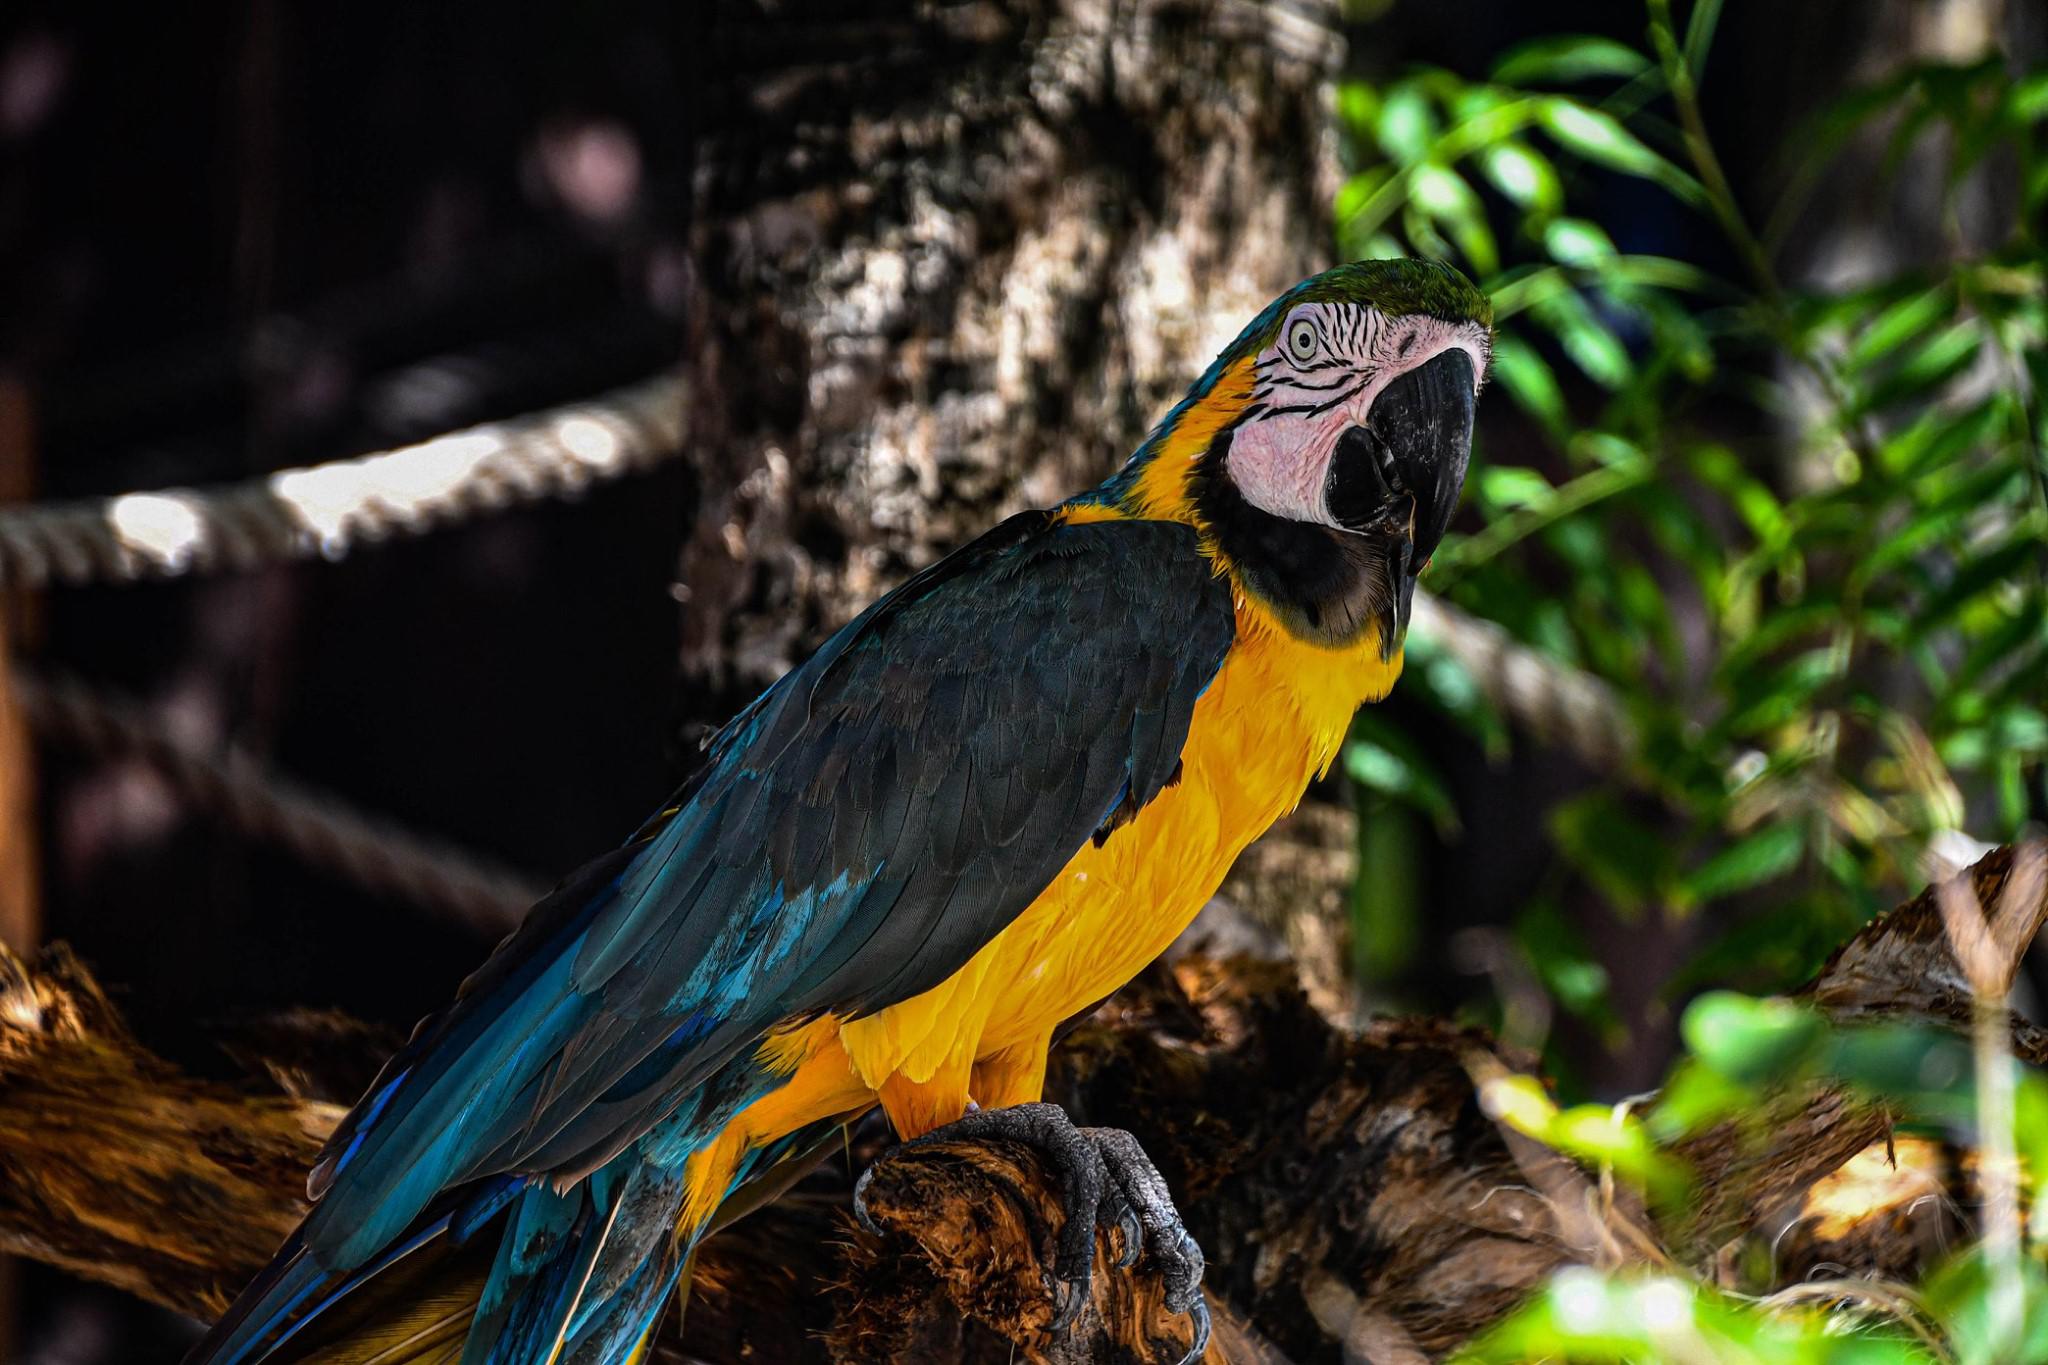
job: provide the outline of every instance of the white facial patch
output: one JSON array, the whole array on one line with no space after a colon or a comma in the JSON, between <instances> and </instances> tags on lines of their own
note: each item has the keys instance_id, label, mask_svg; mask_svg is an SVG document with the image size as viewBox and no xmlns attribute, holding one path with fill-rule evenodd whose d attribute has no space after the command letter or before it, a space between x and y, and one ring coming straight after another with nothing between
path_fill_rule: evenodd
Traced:
<instances>
[{"instance_id":1,"label":"white facial patch","mask_svg":"<svg viewBox=\"0 0 2048 1365\"><path fill-rule=\"evenodd\" d=\"M1247 415L1234 430L1226 460L1230 479L1247 502L1271 515L1343 529L1332 517L1325 500L1330 464L1344 431L1364 423L1374 398L1393 380L1453 348L1467 351L1476 380L1483 383L1490 356L1490 340L1485 327L1417 314L1389 319L1368 306L1340 303L1308 303L1289 311L1275 339L1254 361L1254 397Z\"/></svg>"}]
</instances>

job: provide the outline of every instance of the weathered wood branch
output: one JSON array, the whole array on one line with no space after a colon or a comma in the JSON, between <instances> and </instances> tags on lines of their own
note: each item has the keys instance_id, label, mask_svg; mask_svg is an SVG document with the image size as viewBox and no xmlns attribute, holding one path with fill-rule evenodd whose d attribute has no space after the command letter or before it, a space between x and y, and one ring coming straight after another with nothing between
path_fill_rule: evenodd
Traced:
<instances>
[{"instance_id":1,"label":"weathered wood branch","mask_svg":"<svg viewBox=\"0 0 2048 1365\"><path fill-rule=\"evenodd\" d=\"M119 1286L149 1300L202 1316L220 1312L304 1212L304 1176L323 1138L343 1112L335 1104L245 1092L186 1076L148 1052L131 1036L97 984L65 949L47 950L31 968L0 948L0 1248Z\"/></svg>"},{"instance_id":2,"label":"weathered wood branch","mask_svg":"<svg viewBox=\"0 0 2048 1365\"><path fill-rule=\"evenodd\" d=\"M1903 1274L1962 1226L1957 1178L1933 1145L1908 1146L1902 1167L1875 1171L1891 1116L1828 1089L1779 1096L1764 1144L1730 1128L1696 1138L1685 1151L1699 1175L1698 1215L1664 1228L1571 1163L1495 1123L1474 1080L1525 1066L1482 1033L1428 1020L1381 1020L1356 1033L1336 1028L1307 1001L1285 963L1193 958L1153 971L1072 1033L1056 1056L1051 1088L1083 1122L1130 1128L1162 1167L1211 1261L1207 1284L1230 1360L1429 1360L1483 1329L1561 1265L1677 1260L1710 1270L1735 1238L1769 1235L1788 1275L1828 1260L1852 1272ZM234 1049L267 1077L240 1087L191 1077L147 1051L80 965L59 948L30 964L0 957L0 1245L199 1316L215 1313L302 1213L302 1175L339 1108L321 1097L362 1072L361 1040L328 1017L299 1022L268 1050L243 1037ZM1187 1339L1145 1264L1123 1272L1099 1246L1095 1295L1076 1335L1051 1342L1042 1273L1057 1205L1032 1155L1003 1146L939 1145L881 1163L870 1193L883 1238L856 1231L845 1213L850 1174L883 1148L873 1133L774 1206L722 1233L704 1249L689 1315L690 1356L705 1360L1111 1361L1163 1359ZM1806 993L1837 1017L1895 1016L1966 1026L1972 1002L1930 893L1874 922L1840 951ZM1970 874L2004 952L2022 952L2048 911L2047 879L2001 849ZM1882 1180L1943 1197L1843 1199L1844 1182ZM2014 1050L2029 1061L2048 1064L2045 1035L2015 1017Z\"/></svg>"}]
</instances>

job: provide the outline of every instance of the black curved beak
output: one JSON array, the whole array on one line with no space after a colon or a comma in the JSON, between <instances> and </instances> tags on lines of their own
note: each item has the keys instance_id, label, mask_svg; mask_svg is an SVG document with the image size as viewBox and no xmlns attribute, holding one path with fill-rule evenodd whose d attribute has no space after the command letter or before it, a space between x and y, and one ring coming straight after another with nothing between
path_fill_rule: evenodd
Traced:
<instances>
[{"instance_id":1,"label":"black curved beak","mask_svg":"<svg viewBox=\"0 0 2048 1365\"><path fill-rule=\"evenodd\" d=\"M1383 558L1385 605L1381 613L1383 655L1389 656L1405 636L1416 578L1441 541L1456 508L1469 463L1477 379L1466 351L1452 348L1396 378L1374 398L1365 426L1352 428L1341 437L1331 467L1326 495L1331 517L1346 529L1375 540Z\"/></svg>"}]
</instances>

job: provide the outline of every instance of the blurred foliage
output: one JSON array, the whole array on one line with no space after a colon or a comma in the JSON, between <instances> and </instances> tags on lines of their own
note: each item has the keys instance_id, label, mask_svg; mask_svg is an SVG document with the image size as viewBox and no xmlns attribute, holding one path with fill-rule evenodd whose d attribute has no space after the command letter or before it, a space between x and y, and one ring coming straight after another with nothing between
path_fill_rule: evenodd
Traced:
<instances>
[{"instance_id":1,"label":"blurred foliage","mask_svg":"<svg viewBox=\"0 0 2048 1365\"><path fill-rule=\"evenodd\" d=\"M1775 1365L1898 1365L1935 1359L1906 1338L1876 1330L1846 1330L1839 1315L1808 1308L1767 1314L1677 1275L1603 1276L1581 1267L1558 1274L1537 1300L1458 1358L1463 1361L1508 1363L1538 1360L1750 1361Z\"/></svg>"},{"instance_id":2,"label":"blurred foliage","mask_svg":"<svg viewBox=\"0 0 2048 1365\"><path fill-rule=\"evenodd\" d=\"M1502 1075L1487 1082L1482 1097L1496 1118L1611 1177L1635 1185L1653 1210L1683 1219L1691 1175L1675 1147L1685 1139L1728 1123L1759 1150L1769 1145L1773 1098L1833 1086L1882 1104L1896 1119L1895 1134L1929 1134L1989 1153L1996 1144L1981 1123L1988 1080L2003 1085L2017 1172L2048 1171L2048 1078L2004 1054L2002 1011L1994 1016L1998 1077L1979 1075L1969 1040L1925 1024L1885 1022L1836 1025L1805 1004L1712 991L1691 1003L1681 1026L1688 1047L1670 1082L1645 1111L1588 1103L1560 1110L1532 1077ZM2017 1236L2004 1266L1986 1246L1964 1247L1919 1287L1844 1280L1749 1296L1673 1272L1604 1275L1579 1267L1556 1276L1543 1294L1467 1350L1464 1360L1711 1360L1723 1362L2026 1361L2048 1360L2048 1273L2039 1248L2048 1231L2048 1202L2036 1199L2025 1219L2025 1253ZM2002 1319L1995 1307L2002 1272L2011 1305ZM1758 1247L1767 1281L1771 1250Z\"/></svg>"},{"instance_id":3,"label":"blurred foliage","mask_svg":"<svg viewBox=\"0 0 2048 1365\"><path fill-rule=\"evenodd\" d=\"M1972 176L1996 176L2017 208L1997 245L1973 251L1955 229L1946 258L1832 290L1790 291L1774 275L1771 248L1746 222L1699 117L1696 87L1709 56L1718 4L1699 3L1680 25L1652 0L1649 52L1597 37L1548 37L1510 52L1483 82L1425 68L1384 84L1344 83L1337 104L1351 173L1334 206L1345 257L1427 254L1456 261L1491 293L1499 324L1492 383L1523 421L1492 421L1467 486L1481 529L1446 541L1425 586L1615 689L1639 759L1549 815L1551 840L1564 865L1624 919L1768 904L1767 930L1713 941L1679 986L1729 979L1767 990L1801 979L1855 925L1918 883L1929 842L1953 831L1999 843L2048 806L2048 472L2041 446L2048 307L2038 226L2048 208L2048 70L2016 74L1997 56L1969 66L1913 65L1842 99L1766 154L1795 162L1781 224L1844 149L1879 140L1887 173L1925 143L1946 166L1939 184L1917 178L1899 192L1941 196L1948 215ZM1580 204L1620 178L1705 217L1727 238L1733 279L1672 258L1628 252ZM1367 714L1346 769L1369 793L1414 807L1447 836L1459 827L1444 781ZM1407 685L1498 756L1509 733L1456 663L1415 639Z\"/></svg>"},{"instance_id":4,"label":"blurred foliage","mask_svg":"<svg viewBox=\"0 0 2048 1365\"><path fill-rule=\"evenodd\" d=\"M2039 225L2048 221L2048 70L2019 71L2000 53L1967 65L1904 64L1756 153L1786 171L1784 200L1756 227L1738 202L1698 109L1720 4L1648 0L1645 47L1568 34L1524 44L1477 82L1434 68L1340 87L1337 111L1350 172L1334 208L1344 258L1425 254L1453 260L1492 294L1499 326L1492 381L1518 420L1491 417L1467 487L1479 528L1444 544L1425 585L1544 653L1611 685L1638 756L1548 814L1559 872L1512 909L1512 941L1543 996L1612 1042L1622 1033L1603 969L1561 898L1592 896L1622 925L1706 914L1705 948L1664 986L1670 998L1729 981L1768 991L1796 984L1866 918L1918 885L1945 837L2007 842L2048 809L2048 468L2041 445L2048 369L2048 290ZM1470 1352L1472 1359L1851 1361L2048 1359L2048 1299L2037 1254L2000 1269L1974 1249L1891 1308L1745 1298L1683 1276L1570 1273ZM1534 1082L1492 1096L1504 1120L1664 1202L1683 1198L1687 1175L1670 1146L1699 1125L1747 1113L1769 1086L1827 1081L1882 1096L1908 1123L1974 1139L1979 1082L1965 1041L1896 1027L1837 1031L1799 1006L1713 991L1683 1016L1688 1054L1646 1114L1593 1104L1558 1108ZM1359 953L1365 979L1392 979L1423 915L1411 874L1372 886L1390 840L1461 834L1454 791L1413 744L1368 710L1344 764L1368 805L1356 934L1396 945ZM1778 246L1843 158L1931 205L1948 238L1936 261L1878 264L1855 283L1793 289L1777 276ZM1726 244L1727 271L1621 249L1629 234L1587 206L1650 193L1706 218ZM1512 733L1455 661L1415 638L1405 684L1498 759ZM2048 1082L2029 1072L2013 1080L2023 1161L2048 1171ZM1961 229L1960 199L1989 181L2012 212L1995 241ZM1999 1277L2026 1288L2024 1313L2001 1321L1989 1307Z\"/></svg>"}]
</instances>

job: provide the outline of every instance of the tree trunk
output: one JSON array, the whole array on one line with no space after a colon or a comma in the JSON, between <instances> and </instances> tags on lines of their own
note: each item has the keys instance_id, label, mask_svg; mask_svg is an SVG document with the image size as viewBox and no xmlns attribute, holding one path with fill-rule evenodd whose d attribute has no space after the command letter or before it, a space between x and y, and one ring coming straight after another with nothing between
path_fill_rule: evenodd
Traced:
<instances>
[{"instance_id":1,"label":"tree trunk","mask_svg":"<svg viewBox=\"0 0 2048 1365\"><path fill-rule=\"evenodd\" d=\"M1028 0L1010 5L798 2L722 5L710 29L693 248L699 326L687 362L702 400L690 417L704 497L680 581L688 586L682 665L696 676L749 695L895 580L1022 506L1044 506L1106 477L1238 329L1280 290L1330 263L1328 208L1336 169L1326 90L1342 58L1335 3L1321 0L1267 6L1232 0Z\"/></svg>"}]
</instances>

